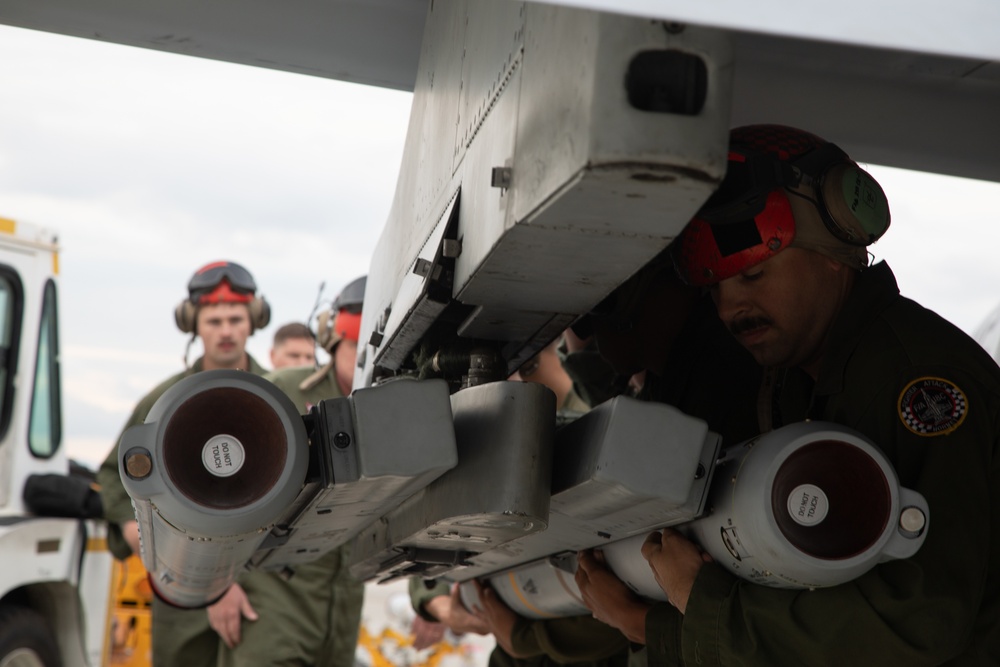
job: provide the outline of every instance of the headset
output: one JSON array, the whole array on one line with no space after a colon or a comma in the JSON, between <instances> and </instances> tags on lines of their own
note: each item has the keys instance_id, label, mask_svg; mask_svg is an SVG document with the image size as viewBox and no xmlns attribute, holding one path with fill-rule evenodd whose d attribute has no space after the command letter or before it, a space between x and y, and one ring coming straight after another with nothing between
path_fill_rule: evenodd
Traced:
<instances>
[{"instance_id":1,"label":"headset","mask_svg":"<svg viewBox=\"0 0 1000 667\"><path fill-rule=\"evenodd\" d=\"M773 154L738 145L729 150L727 176L696 216L714 225L723 225L754 218L769 208L790 211L790 206L782 206L780 202L767 202L770 196L784 197L803 184L812 185L816 196L815 200L797 192L793 195L807 198L814 204L825 226L836 239L853 246L869 246L886 232L890 223L888 201L881 187L873 177L855 163L836 145L828 143L794 159L782 161ZM771 223L794 229L794 220L783 221L779 219Z\"/></svg>"},{"instance_id":2,"label":"headset","mask_svg":"<svg viewBox=\"0 0 1000 667\"><path fill-rule=\"evenodd\" d=\"M188 286L189 296L175 308L175 323L181 332L196 334L198 308L203 305L214 303L245 303L248 307L252 331L266 326L270 320L270 306L264 298L256 295L256 285L250 273L242 266L233 262L221 261L211 263L199 269L190 280Z\"/></svg>"},{"instance_id":3,"label":"headset","mask_svg":"<svg viewBox=\"0 0 1000 667\"><path fill-rule=\"evenodd\" d=\"M807 200L817 212L825 228L839 241L852 247L866 247L883 236L891 223L888 201L879 183L834 144L825 142L797 156L783 160L778 154L735 140L729 151L727 173L722 183L690 222L675 245L675 262L685 281L693 285L707 285L733 275L772 256L790 245L795 237L796 223L793 215L791 196ZM691 265L699 267L698 276L689 270ZM803 190L802 185L810 186L812 196Z\"/></svg>"},{"instance_id":4,"label":"headset","mask_svg":"<svg viewBox=\"0 0 1000 667\"><path fill-rule=\"evenodd\" d=\"M799 180L814 185L817 198L816 207L827 229L838 239L850 245L865 247L875 243L887 231L891 219L888 201L879 183L835 144L828 143L796 159L778 164L788 164L793 171L791 183L780 183L786 187L794 187Z\"/></svg>"},{"instance_id":5,"label":"headset","mask_svg":"<svg viewBox=\"0 0 1000 667\"><path fill-rule=\"evenodd\" d=\"M317 323L316 340L317 344L321 349L328 350L330 346L336 339L333 328L336 312L332 310L327 310L320 312L317 316Z\"/></svg>"},{"instance_id":6,"label":"headset","mask_svg":"<svg viewBox=\"0 0 1000 667\"><path fill-rule=\"evenodd\" d=\"M194 305L189 299L185 299L175 308L175 323L182 333L197 333L196 328L197 312L198 306ZM270 307L267 301L262 297L255 297L247 303L249 311L252 331L264 328L270 322Z\"/></svg>"}]
</instances>

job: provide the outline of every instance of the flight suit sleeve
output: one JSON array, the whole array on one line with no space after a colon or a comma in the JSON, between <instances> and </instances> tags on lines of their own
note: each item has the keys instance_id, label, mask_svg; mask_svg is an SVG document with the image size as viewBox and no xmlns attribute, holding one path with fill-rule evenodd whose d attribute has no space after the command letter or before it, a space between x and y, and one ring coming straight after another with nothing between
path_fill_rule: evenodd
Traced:
<instances>
[{"instance_id":1,"label":"flight suit sleeve","mask_svg":"<svg viewBox=\"0 0 1000 667\"><path fill-rule=\"evenodd\" d=\"M647 660L649 667L678 667L682 665L680 652L681 642L680 637L682 617L678 610L668 603L664 602L658 602L651 607L646 616L646 638Z\"/></svg>"},{"instance_id":2,"label":"flight suit sleeve","mask_svg":"<svg viewBox=\"0 0 1000 667\"><path fill-rule=\"evenodd\" d=\"M130 498L125 490L120 478L118 462L118 449L117 444L110 451L97 472L97 481L100 486L100 493L104 510L104 518L110 523L117 525L134 518L134 514Z\"/></svg>"},{"instance_id":3,"label":"flight suit sleeve","mask_svg":"<svg viewBox=\"0 0 1000 667\"><path fill-rule=\"evenodd\" d=\"M413 576L409 581L409 590L412 606L416 613L425 620L432 622L440 622L427 611L425 606L427 602L436 597L443 596L449 596L451 592L451 586L445 581L429 582Z\"/></svg>"},{"instance_id":4,"label":"flight suit sleeve","mask_svg":"<svg viewBox=\"0 0 1000 667\"><path fill-rule=\"evenodd\" d=\"M513 647L519 654L530 655L544 654L556 661L563 664L587 661L603 660L628 649L629 642L619 631L589 616L575 616L563 618L540 620L519 618L512 632L511 642Z\"/></svg>"},{"instance_id":5,"label":"flight suit sleeve","mask_svg":"<svg viewBox=\"0 0 1000 667\"><path fill-rule=\"evenodd\" d=\"M939 665L961 654L969 644L986 583L990 550L991 469L996 447L997 399L971 375L942 368L912 368L880 383L874 379L850 401L832 402L824 415L864 433L886 452L903 486L920 492L928 502L930 516L925 543L912 558L883 562L850 583L811 591L770 588L737 578L717 564L704 565L696 579L681 626L679 646L685 664L750 666L890 664ZM651 664L669 664L669 631L646 632ZM907 392L920 391L953 412L943 415L935 408L921 407L916 417L908 413Z\"/></svg>"},{"instance_id":6,"label":"flight suit sleeve","mask_svg":"<svg viewBox=\"0 0 1000 667\"><path fill-rule=\"evenodd\" d=\"M126 491L120 477L118 465L118 448L116 444L108 454L98 471L96 480L100 486L100 494L103 507L104 517L108 524L108 547L114 557L120 560L127 558L132 552L121 532L121 524L135 518L131 500Z\"/></svg>"}]
</instances>

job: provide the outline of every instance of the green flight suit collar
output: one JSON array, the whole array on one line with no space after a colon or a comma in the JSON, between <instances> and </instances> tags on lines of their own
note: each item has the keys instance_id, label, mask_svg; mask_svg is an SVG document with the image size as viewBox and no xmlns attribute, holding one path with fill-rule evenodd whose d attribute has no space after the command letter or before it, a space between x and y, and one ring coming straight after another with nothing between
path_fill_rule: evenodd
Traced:
<instances>
[{"instance_id":1,"label":"green flight suit collar","mask_svg":"<svg viewBox=\"0 0 1000 667\"><path fill-rule=\"evenodd\" d=\"M876 319L894 302L900 298L899 288L891 269L884 261L858 273L851 291L829 334L828 346L820 373L814 388L813 396L827 396L841 393L844 389L844 376L850 358Z\"/></svg>"},{"instance_id":2,"label":"green flight suit collar","mask_svg":"<svg viewBox=\"0 0 1000 667\"><path fill-rule=\"evenodd\" d=\"M195 373L202 372L204 369L204 357L198 357L188 370L186 375L191 375Z\"/></svg>"},{"instance_id":3,"label":"green flight suit collar","mask_svg":"<svg viewBox=\"0 0 1000 667\"><path fill-rule=\"evenodd\" d=\"M270 372L261 366L248 352L247 357L249 364L248 372L258 376L263 376ZM191 375L200 372L204 370L204 356L199 356L194 362L188 370L186 375Z\"/></svg>"}]
</instances>

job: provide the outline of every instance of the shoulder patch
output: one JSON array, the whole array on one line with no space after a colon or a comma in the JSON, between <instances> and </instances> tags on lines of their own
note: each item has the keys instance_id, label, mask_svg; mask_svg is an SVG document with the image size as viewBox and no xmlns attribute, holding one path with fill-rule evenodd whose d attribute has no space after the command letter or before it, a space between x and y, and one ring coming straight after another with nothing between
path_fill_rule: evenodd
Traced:
<instances>
[{"instance_id":1,"label":"shoulder patch","mask_svg":"<svg viewBox=\"0 0 1000 667\"><path fill-rule=\"evenodd\" d=\"M900 418L906 428L918 435L931 436L947 434L957 429L965 419L968 408L966 396L962 390L953 383L942 378L932 377L923 377L908 384L900 394L898 408Z\"/></svg>"}]
</instances>

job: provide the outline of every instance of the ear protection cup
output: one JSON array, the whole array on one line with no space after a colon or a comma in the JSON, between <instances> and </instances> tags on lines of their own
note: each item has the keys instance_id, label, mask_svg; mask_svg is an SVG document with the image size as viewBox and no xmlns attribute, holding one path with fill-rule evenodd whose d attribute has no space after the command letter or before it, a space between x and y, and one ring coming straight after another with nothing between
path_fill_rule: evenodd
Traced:
<instances>
[{"instance_id":1,"label":"ear protection cup","mask_svg":"<svg viewBox=\"0 0 1000 667\"><path fill-rule=\"evenodd\" d=\"M833 143L827 143L790 162L793 168L814 185L818 201L817 207L826 228L839 240L848 244L861 247L871 245L887 231L890 223L890 215L887 197L876 180L847 156L845 152Z\"/></svg>"},{"instance_id":2,"label":"ear protection cup","mask_svg":"<svg viewBox=\"0 0 1000 667\"><path fill-rule=\"evenodd\" d=\"M248 304L252 330L262 329L269 323L271 314L270 307L266 300L262 297L254 297L252 301Z\"/></svg>"},{"instance_id":3,"label":"ear protection cup","mask_svg":"<svg viewBox=\"0 0 1000 667\"><path fill-rule=\"evenodd\" d=\"M855 163L840 161L828 167L820 177L817 187L820 213L829 230L839 239L852 245L867 246L878 240L887 230L890 224L890 214L888 201L882 188L874 178Z\"/></svg>"},{"instance_id":4,"label":"ear protection cup","mask_svg":"<svg viewBox=\"0 0 1000 667\"><path fill-rule=\"evenodd\" d=\"M316 340L321 349L328 350L333 341L334 336L333 327L335 319L333 310L325 310L317 316L317 323Z\"/></svg>"},{"instance_id":5,"label":"ear protection cup","mask_svg":"<svg viewBox=\"0 0 1000 667\"><path fill-rule=\"evenodd\" d=\"M197 308L189 299L185 299L175 309L175 323L182 333L196 333L197 317ZM255 297L247 304L249 313L252 330L262 329L269 323L271 314L270 307L267 301L262 297Z\"/></svg>"},{"instance_id":6,"label":"ear protection cup","mask_svg":"<svg viewBox=\"0 0 1000 667\"><path fill-rule=\"evenodd\" d=\"M196 319L197 307L188 299L184 299L175 309L175 323L182 333L194 333L196 325Z\"/></svg>"}]
</instances>

